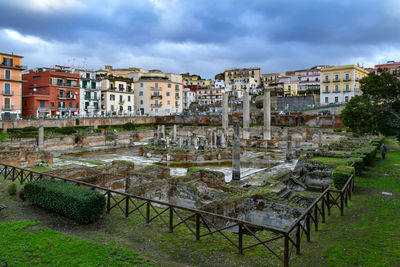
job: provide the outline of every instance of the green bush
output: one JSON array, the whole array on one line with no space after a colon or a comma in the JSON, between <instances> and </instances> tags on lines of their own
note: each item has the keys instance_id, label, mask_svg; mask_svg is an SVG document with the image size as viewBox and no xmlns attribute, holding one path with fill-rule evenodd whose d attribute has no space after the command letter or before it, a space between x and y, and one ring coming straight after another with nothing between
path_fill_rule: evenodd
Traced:
<instances>
[{"instance_id":1,"label":"green bush","mask_svg":"<svg viewBox=\"0 0 400 267\"><path fill-rule=\"evenodd\" d=\"M124 130L133 130L135 129L135 125L133 123L127 122L129 123L126 123L122 126Z\"/></svg>"},{"instance_id":2,"label":"green bush","mask_svg":"<svg viewBox=\"0 0 400 267\"><path fill-rule=\"evenodd\" d=\"M55 131L57 133L66 135L70 135L76 133L76 129L73 127L64 127L62 128L56 128Z\"/></svg>"},{"instance_id":3,"label":"green bush","mask_svg":"<svg viewBox=\"0 0 400 267\"><path fill-rule=\"evenodd\" d=\"M385 138L384 136L376 136L378 137L374 137L370 142L371 144L376 146L379 147L382 145Z\"/></svg>"},{"instance_id":4,"label":"green bush","mask_svg":"<svg viewBox=\"0 0 400 267\"><path fill-rule=\"evenodd\" d=\"M365 159L361 158L351 157L353 158L349 158L347 162L347 165L350 166L353 164L354 164L353 166L355 170L355 174L358 176L360 175L362 170L363 170L364 166L364 160Z\"/></svg>"},{"instance_id":5,"label":"green bush","mask_svg":"<svg viewBox=\"0 0 400 267\"><path fill-rule=\"evenodd\" d=\"M337 166L332 173L333 182L335 187L339 190L341 190L351 175L355 173L354 167L346 166Z\"/></svg>"},{"instance_id":6,"label":"green bush","mask_svg":"<svg viewBox=\"0 0 400 267\"><path fill-rule=\"evenodd\" d=\"M15 183L11 183L13 184L8 185L7 190L9 195L14 196L12 195L16 195L17 189L17 187Z\"/></svg>"},{"instance_id":7,"label":"green bush","mask_svg":"<svg viewBox=\"0 0 400 267\"><path fill-rule=\"evenodd\" d=\"M75 121L75 125L78 125L76 126L80 125L80 121L79 118L76 118Z\"/></svg>"},{"instance_id":8,"label":"green bush","mask_svg":"<svg viewBox=\"0 0 400 267\"><path fill-rule=\"evenodd\" d=\"M357 157L359 157L359 155L364 155L366 156L365 163L366 165L370 165L373 161L375 159L378 148L379 147L377 147L373 145L367 145L355 151L356 158Z\"/></svg>"},{"instance_id":9,"label":"green bush","mask_svg":"<svg viewBox=\"0 0 400 267\"><path fill-rule=\"evenodd\" d=\"M342 129L340 128L333 128L333 131L336 132L342 132Z\"/></svg>"},{"instance_id":10,"label":"green bush","mask_svg":"<svg viewBox=\"0 0 400 267\"><path fill-rule=\"evenodd\" d=\"M26 198L34 204L53 211L59 214L77 221L77 222L86 224L95 221L103 214L105 207L105 196L98 192L67 183L50 179L43 179L27 183L24 187L24 194Z\"/></svg>"}]
</instances>

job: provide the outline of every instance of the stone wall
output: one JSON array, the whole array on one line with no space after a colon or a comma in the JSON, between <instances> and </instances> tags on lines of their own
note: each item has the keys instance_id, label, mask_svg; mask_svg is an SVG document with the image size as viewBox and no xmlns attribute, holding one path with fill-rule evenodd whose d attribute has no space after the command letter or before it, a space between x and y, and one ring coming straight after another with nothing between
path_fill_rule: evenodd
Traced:
<instances>
[{"instance_id":1,"label":"stone wall","mask_svg":"<svg viewBox=\"0 0 400 267\"><path fill-rule=\"evenodd\" d=\"M51 154L47 152L43 151L36 151L24 149L19 149L17 150L2 150L0 153L0 162L6 164L18 166L22 167L26 167L36 165L40 163L53 164L53 158Z\"/></svg>"}]
</instances>

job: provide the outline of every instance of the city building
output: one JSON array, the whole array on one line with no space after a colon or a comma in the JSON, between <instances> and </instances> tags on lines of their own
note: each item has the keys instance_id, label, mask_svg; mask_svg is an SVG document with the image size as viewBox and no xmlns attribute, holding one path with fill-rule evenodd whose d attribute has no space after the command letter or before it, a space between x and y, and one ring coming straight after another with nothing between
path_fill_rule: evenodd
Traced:
<instances>
[{"instance_id":1,"label":"city building","mask_svg":"<svg viewBox=\"0 0 400 267\"><path fill-rule=\"evenodd\" d=\"M80 75L80 110L79 115L82 116L89 116L87 117L97 116L101 114L100 110L101 104L101 81L96 77L96 73L95 71L76 69L72 72Z\"/></svg>"},{"instance_id":2,"label":"city building","mask_svg":"<svg viewBox=\"0 0 400 267\"><path fill-rule=\"evenodd\" d=\"M106 116L115 115L134 115L135 111L135 95L134 84L132 78L126 78L119 76L118 77L111 75L104 75L98 74L97 77L100 81L101 93L101 106L100 115Z\"/></svg>"},{"instance_id":3,"label":"city building","mask_svg":"<svg viewBox=\"0 0 400 267\"><path fill-rule=\"evenodd\" d=\"M215 80L214 85L215 88L226 88L226 85L224 80Z\"/></svg>"},{"instance_id":4,"label":"city building","mask_svg":"<svg viewBox=\"0 0 400 267\"><path fill-rule=\"evenodd\" d=\"M400 74L400 62L391 61L387 61L387 63L381 64L377 64L373 69L374 72L378 73L380 69L381 70L387 70L389 73L394 74Z\"/></svg>"},{"instance_id":5,"label":"city building","mask_svg":"<svg viewBox=\"0 0 400 267\"><path fill-rule=\"evenodd\" d=\"M71 73L71 69L68 67L56 65L55 67L51 68L44 67L31 70L27 73L22 75L22 79L25 80L22 87L22 114L24 117L29 116L38 116L41 114L45 116L61 117L77 115L79 114L80 104L80 75Z\"/></svg>"},{"instance_id":6,"label":"city building","mask_svg":"<svg viewBox=\"0 0 400 267\"><path fill-rule=\"evenodd\" d=\"M137 72L132 75L133 80L135 84L135 98L136 114L143 115L166 115L182 113L183 109L183 87L182 74L164 73L159 70L148 70L150 71Z\"/></svg>"},{"instance_id":7,"label":"city building","mask_svg":"<svg viewBox=\"0 0 400 267\"><path fill-rule=\"evenodd\" d=\"M368 71L363 68L359 67L355 65L342 65L344 66L339 66L323 68L321 69L320 80L320 104L324 105L340 103L346 103L353 97L357 95L361 95L360 86L359 80L364 77L368 75Z\"/></svg>"},{"instance_id":8,"label":"city building","mask_svg":"<svg viewBox=\"0 0 400 267\"><path fill-rule=\"evenodd\" d=\"M222 102L222 93L225 88L218 88L212 87L214 88L201 88L196 91L196 102L200 105L210 105L221 104Z\"/></svg>"},{"instance_id":9,"label":"city building","mask_svg":"<svg viewBox=\"0 0 400 267\"><path fill-rule=\"evenodd\" d=\"M184 87L183 90L183 108L186 109L190 108L190 105L194 102L196 101L196 94L194 90L192 90L189 88Z\"/></svg>"},{"instance_id":10,"label":"city building","mask_svg":"<svg viewBox=\"0 0 400 267\"><path fill-rule=\"evenodd\" d=\"M1 92L0 105L0 115L3 120L9 120L13 119L20 118L22 113L22 85L23 81L21 71L26 69L22 64L22 56L12 54L0 53L0 88Z\"/></svg>"},{"instance_id":11,"label":"city building","mask_svg":"<svg viewBox=\"0 0 400 267\"><path fill-rule=\"evenodd\" d=\"M315 66L311 68L300 70L298 70L294 71L294 79L297 81L298 85L298 91L301 92L320 92L320 78L321 70L322 68L331 67L327 65L318 65L320 66Z\"/></svg>"},{"instance_id":12,"label":"city building","mask_svg":"<svg viewBox=\"0 0 400 267\"><path fill-rule=\"evenodd\" d=\"M243 90L248 90L261 87L261 79L260 68L245 68L239 69L238 67L234 69L226 70L224 72L225 84L229 84L232 92L232 96L237 100L242 99L243 94Z\"/></svg>"}]
</instances>

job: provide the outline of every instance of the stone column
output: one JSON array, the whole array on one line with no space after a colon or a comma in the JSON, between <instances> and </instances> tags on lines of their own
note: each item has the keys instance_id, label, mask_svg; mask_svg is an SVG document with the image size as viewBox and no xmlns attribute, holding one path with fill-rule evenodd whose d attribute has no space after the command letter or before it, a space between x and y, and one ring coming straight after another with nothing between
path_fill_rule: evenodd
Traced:
<instances>
[{"instance_id":1,"label":"stone column","mask_svg":"<svg viewBox=\"0 0 400 267\"><path fill-rule=\"evenodd\" d=\"M225 91L223 94L222 105L222 126L224 133L227 133L228 127L228 97L229 93Z\"/></svg>"},{"instance_id":2,"label":"stone column","mask_svg":"<svg viewBox=\"0 0 400 267\"><path fill-rule=\"evenodd\" d=\"M166 147L169 148L170 144L170 140L169 136L167 137L166 138Z\"/></svg>"},{"instance_id":3,"label":"stone column","mask_svg":"<svg viewBox=\"0 0 400 267\"><path fill-rule=\"evenodd\" d=\"M177 127L174 123L173 128L173 142L175 143L177 140Z\"/></svg>"},{"instance_id":4,"label":"stone column","mask_svg":"<svg viewBox=\"0 0 400 267\"><path fill-rule=\"evenodd\" d=\"M234 135L233 139L232 156L232 181L240 181L240 137L239 139L240 131L240 122L236 120L233 124Z\"/></svg>"},{"instance_id":5,"label":"stone column","mask_svg":"<svg viewBox=\"0 0 400 267\"><path fill-rule=\"evenodd\" d=\"M38 148L39 150L43 150L44 148L44 131L43 120L41 117L39 120L38 140Z\"/></svg>"},{"instance_id":6,"label":"stone column","mask_svg":"<svg viewBox=\"0 0 400 267\"><path fill-rule=\"evenodd\" d=\"M287 162L291 162L292 158L292 152L291 137L288 132L287 140L286 155L286 160Z\"/></svg>"},{"instance_id":7,"label":"stone column","mask_svg":"<svg viewBox=\"0 0 400 267\"><path fill-rule=\"evenodd\" d=\"M193 140L195 150L196 149L197 151L198 147L198 139L196 136Z\"/></svg>"},{"instance_id":8,"label":"stone column","mask_svg":"<svg viewBox=\"0 0 400 267\"><path fill-rule=\"evenodd\" d=\"M321 116L317 115L316 120L316 126L319 127L320 127L320 117Z\"/></svg>"},{"instance_id":9,"label":"stone column","mask_svg":"<svg viewBox=\"0 0 400 267\"><path fill-rule=\"evenodd\" d=\"M160 138L161 133L161 129L159 128L161 128L159 124L157 127L157 140L161 139Z\"/></svg>"},{"instance_id":10,"label":"stone column","mask_svg":"<svg viewBox=\"0 0 400 267\"><path fill-rule=\"evenodd\" d=\"M298 158L300 157L300 143L301 142L297 141L295 143L295 157Z\"/></svg>"},{"instance_id":11,"label":"stone column","mask_svg":"<svg viewBox=\"0 0 400 267\"><path fill-rule=\"evenodd\" d=\"M264 140L271 140L271 106L270 95L270 91L269 89L265 89L264 92L263 104L264 118L263 137Z\"/></svg>"},{"instance_id":12,"label":"stone column","mask_svg":"<svg viewBox=\"0 0 400 267\"><path fill-rule=\"evenodd\" d=\"M161 125L161 138L165 138L165 125Z\"/></svg>"},{"instance_id":13,"label":"stone column","mask_svg":"<svg viewBox=\"0 0 400 267\"><path fill-rule=\"evenodd\" d=\"M226 145L225 132L222 132L221 135L221 148L225 149L226 147Z\"/></svg>"},{"instance_id":14,"label":"stone column","mask_svg":"<svg viewBox=\"0 0 400 267\"><path fill-rule=\"evenodd\" d=\"M118 144L118 134L116 133L114 133L114 146L117 146Z\"/></svg>"},{"instance_id":15,"label":"stone column","mask_svg":"<svg viewBox=\"0 0 400 267\"><path fill-rule=\"evenodd\" d=\"M248 139L250 136L250 112L249 97L249 93L248 89L245 89L243 95L243 137L244 139Z\"/></svg>"},{"instance_id":16,"label":"stone column","mask_svg":"<svg viewBox=\"0 0 400 267\"><path fill-rule=\"evenodd\" d=\"M217 133L215 129L213 132L213 139L214 147L217 147Z\"/></svg>"},{"instance_id":17,"label":"stone column","mask_svg":"<svg viewBox=\"0 0 400 267\"><path fill-rule=\"evenodd\" d=\"M181 136L179 139L179 148L182 148L183 144L183 139Z\"/></svg>"},{"instance_id":18,"label":"stone column","mask_svg":"<svg viewBox=\"0 0 400 267\"><path fill-rule=\"evenodd\" d=\"M318 134L318 146L319 148L322 147L322 131L319 131Z\"/></svg>"},{"instance_id":19,"label":"stone column","mask_svg":"<svg viewBox=\"0 0 400 267\"><path fill-rule=\"evenodd\" d=\"M335 115L332 115L332 128L335 128Z\"/></svg>"}]
</instances>

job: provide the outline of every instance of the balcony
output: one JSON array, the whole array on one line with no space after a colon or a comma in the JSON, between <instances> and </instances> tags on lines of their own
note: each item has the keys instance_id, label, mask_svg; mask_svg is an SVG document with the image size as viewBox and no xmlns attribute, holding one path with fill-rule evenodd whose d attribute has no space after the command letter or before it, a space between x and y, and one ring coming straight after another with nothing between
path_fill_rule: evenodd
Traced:
<instances>
[{"instance_id":1,"label":"balcony","mask_svg":"<svg viewBox=\"0 0 400 267\"><path fill-rule=\"evenodd\" d=\"M67 87L76 88L80 88L80 85L76 83L70 83L72 84L61 82L55 82L53 81L49 84L53 86Z\"/></svg>"},{"instance_id":2,"label":"balcony","mask_svg":"<svg viewBox=\"0 0 400 267\"><path fill-rule=\"evenodd\" d=\"M151 104L151 107L154 108L158 108L162 107L162 102L161 102L157 104Z\"/></svg>"},{"instance_id":3,"label":"balcony","mask_svg":"<svg viewBox=\"0 0 400 267\"><path fill-rule=\"evenodd\" d=\"M120 100L119 103L119 105L124 105L125 101L126 100Z\"/></svg>"},{"instance_id":4,"label":"balcony","mask_svg":"<svg viewBox=\"0 0 400 267\"><path fill-rule=\"evenodd\" d=\"M162 88L160 87L150 87L152 91L153 90L162 90Z\"/></svg>"},{"instance_id":5,"label":"balcony","mask_svg":"<svg viewBox=\"0 0 400 267\"><path fill-rule=\"evenodd\" d=\"M14 65L3 62L3 63L0 64L0 67L7 68L22 70L26 70L28 67L25 65Z\"/></svg>"},{"instance_id":6,"label":"balcony","mask_svg":"<svg viewBox=\"0 0 400 267\"><path fill-rule=\"evenodd\" d=\"M57 109L61 111L76 111L76 108L72 108L68 107L69 108L63 107L58 107Z\"/></svg>"},{"instance_id":7,"label":"balcony","mask_svg":"<svg viewBox=\"0 0 400 267\"><path fill-rule=\"evenodd\" d=\"M36 110L40 112L50 112L51 110L51 108L49 107L36 107Z\"/></svg>"},{"instance_id":8,"label":"balcony","mask_svg":"<svg viewBox=\"0 0 400 267\"><path fill-rule=\"evenodd\" d=\"M322 83L327 83L332 82L328 79L326 79L322 81L324 82Z\"/></svg>"},{"instance_id":9,"label":"balcony","mask_svg":"<svg viewBox=\"0 0 400 267\"><path fill-rule=\"evenodd\" d=\"M115 91L117 88L113 86L111 86L110 85L109 90Z\"/></svg>"},{"instance_id":10,"label":"balcony","mask_svg":"<svg viewBox=\"0 0 400 267\"><path fill-rule=\"evenodd\" d=\"M175 96L175 99L180 99L180 96Z\"/></svg>"},{"instance_id":11,"label":"balcony","mask_svg":"<svg viewBox=\"0 0 400 267\"><path fill-rule=\"evenodd\" d=\"M4 105L3 107L3 111L12 111L13 110L10 105Z\"/></svg>"},{"instance_id":12,"label":"balcony","mask_svg":"<svg viewBox=\"0 0 400 267\"><path fill-rule=\"evenodd\" d=\"M3 95L8 96L12 96L13 94L14 93L10 90L3 90Z\"/></svg>"},{"instance_id":13,"label":"balcony","mask_svg":"<svg viewBox=\"0 0 400 267\"><path fill-rule=\"evenodd\" d=\"M162 99L162 95L151 95L151 99Z\"/></svg>"},{"instance_id":14,"label":"balcony","mask_svg":"<svg viewBox=\"0 0 400 267\"><path fill-rule=\"evenodd\" d=\"M89 96L85 96L84 99L87 100L92 100L96 101L97 99L97 101L101 99L99 97Z\"/></svg>"},{"instance_id":15,"label":"balcony","mask_svg":"<svg viewBox=\"0 0 400 267\"><path fill-rule=\"evenodd\" d=\"M64 95L66 96L62 95L58 95L57 98L60 99L65 100L72 99L76 99L76 95Z\"/></svg>"},{"instance_id":16,"label":"balcony","mask_svg":"<svg viewBox=\"0 0 400 267\"><path fill-rule=\"evenodd\" d=\"M335 79L331 82L340 82L340 79L338 77L337 79Z\"/></svg>"},{"instance_id":17,"label":"balcony","mask_svg":"<svg viewBox=\"0 0 400 267\"><path fill-rule=\"evenodd\" d=\"M343 81L351 81L350 77L346 77L348 78L344 78Z\"/></svg>"}]
</instances>

